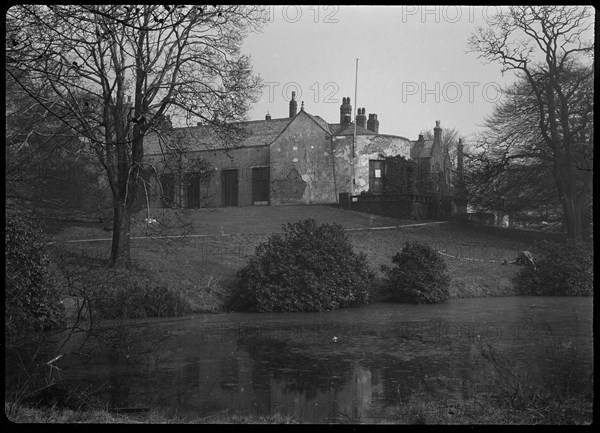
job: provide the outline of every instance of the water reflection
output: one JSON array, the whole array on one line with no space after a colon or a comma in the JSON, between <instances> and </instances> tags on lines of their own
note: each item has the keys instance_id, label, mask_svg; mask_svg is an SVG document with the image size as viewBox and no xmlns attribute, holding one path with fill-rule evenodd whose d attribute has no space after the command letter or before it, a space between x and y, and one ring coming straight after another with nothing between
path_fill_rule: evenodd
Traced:
<instances>
[{"instance_id":1,"label":"water reflection","mask_svg":"<svg viewBox=\"0 0 600 433\"><path fill-rule=\"evenodd\" d=\"M312 422L343 421L368 421L383 408L400 406L418 395L431 400L461 402L511 384L500 381L521 380L525 383L545 383L558 389L580 389L591 386L592 366L591 299L577 298L520 298L458 300L442 306L408 306L381 304L359 309L325 313L252 315L248 314L228 314L159 321L132 321L128 326L156 339L154 356L142 358L99 356L86 365L73 355L65 356L62 367L69 381L97 385L109 382L100 394L111 406L146 406L171 409L181 417L220 416L237 410L259 415L283 413Z\"/></svg>"}]
</instances>

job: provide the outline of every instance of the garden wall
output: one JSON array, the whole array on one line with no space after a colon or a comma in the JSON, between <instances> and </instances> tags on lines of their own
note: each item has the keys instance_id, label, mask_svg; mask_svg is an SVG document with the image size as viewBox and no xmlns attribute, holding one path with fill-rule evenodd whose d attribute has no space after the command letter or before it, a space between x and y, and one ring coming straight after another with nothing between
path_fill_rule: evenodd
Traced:
<instances>
[{"instance_id":1,"label":"garden wall","mask_svg":"<svg viewBox=\"0 0 600 433\"><path fill-rule=\"evenodd\" d=\"M339 193L339 199L340 207L349 210L395 218L408 219L432 219L432 209L431 198L427 196L420 196L416 195L410 196L386 195L362 195L354 196L348 193Z\"/></svg>"}]
</instances>

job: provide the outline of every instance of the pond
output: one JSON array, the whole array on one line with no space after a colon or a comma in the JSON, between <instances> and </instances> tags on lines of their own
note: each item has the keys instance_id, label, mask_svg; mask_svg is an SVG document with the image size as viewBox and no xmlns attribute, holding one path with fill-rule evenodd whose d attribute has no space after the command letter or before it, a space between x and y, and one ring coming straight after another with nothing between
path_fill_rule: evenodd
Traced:
<instances>
[{"instance_id":1,"label":"pond","mask_svg":"<svg viewBox=\"0 0 600 433\"><path fill-rule=\"evenodd\" d=\"M295 416L306 422L328 422L335 421L370 422L387 408L404 404L416 395L459 403L469 398L485 396L510 384L517 377L524 383L536 385L551 384L577 390L591 387L593 368L592 330L592 298L534 297L503 297L453 300L441 305L373 304L363 308L320 313L262 314L238 313L190 316L181 318L133 320L107 324L114 327L113 337L119 340L118 350L104 351L89 345L87 357L72 352L60 360L62 378L70 382L100 390L99 395L112 407L140 407L159 408L189 419L239 411L260 415L279 413Z\"/></svg>"}]
</instances>

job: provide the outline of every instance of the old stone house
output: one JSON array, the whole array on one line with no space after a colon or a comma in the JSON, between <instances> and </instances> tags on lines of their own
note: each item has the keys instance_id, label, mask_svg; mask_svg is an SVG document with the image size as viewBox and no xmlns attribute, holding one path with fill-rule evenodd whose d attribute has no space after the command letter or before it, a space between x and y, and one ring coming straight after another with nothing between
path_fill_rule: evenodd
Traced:
<instances>
[{"instance_id":1,"label":"old stone house","mask_svg":"<svg viewBox=\"0 0 600 433\"><path fill-rule=\"evenodd\" d=\"M410 158L417 163L418 171L418 180L422 183L429 182L428 189L432 192L438 192L442 194L448 194L451 181L452 168L449 155L442 145L442 129L440 125L440 121L436 121L433 139L424 139L424 135L420 134L417 140L411 141Z\"/></svg>"},{"instance_id":2,"label":"old stone house","mask_svg":"<svg viewBox=\"0 0 600 433\"><path fill-rule=\"evenodd\" d=\"M340 193L359 194L363 192L380 193L385 173L385 158L398 155L417 160L431 172L441 166L446 171L446 162L439 151L440 127L436 125L435 139L430 142L422 139L412 141L405 137L380 133L377 114L365 115L365 108L359 108L354 124L351 120L352 108L350 98L344 98L341 106L339 123L329 123L317 115L308 114L303 105L297 111L297 101L293 92L287 118L272 118L268 113L264 120L245 121L231 126L237 130L235 144L220 136L218 131L205 125L182 128L171 128L147 136L145 140L145 163L159 174L152 177L148 188L151 205L158 207L170 202L185 207L210 207L266 205L323 204L337 203ZM204 165L185 169L165 168L165 159L175 147L183 149L187 158L205 161Z\"/></svg>"}]
</instances>

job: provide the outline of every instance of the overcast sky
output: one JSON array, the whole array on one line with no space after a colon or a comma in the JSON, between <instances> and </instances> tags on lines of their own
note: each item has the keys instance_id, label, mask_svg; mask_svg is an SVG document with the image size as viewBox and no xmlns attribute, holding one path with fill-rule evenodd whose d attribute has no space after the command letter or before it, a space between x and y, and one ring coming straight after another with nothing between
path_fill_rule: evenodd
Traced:
<instances>
[{"instance_id":1,"label":"overcast sky","mask_svg":"<svg viewBox=\"0 0 600 433\"><path fill-rule=\"evenodd\" d=\"M270 20L261 33L249 36L242 51L252 57L254 70L265 82L262 97L248 115L251 120L263 119L268 110L273 118L287 117L289 97L294 90L308 113L320 116L330 123L339 123L339 107L343 97L350 97L355 111L355 70L358 57L358 107L366 107L366 114L377 113L380 124L379 132L415 139L424 128L433 129L436 120L441 120L442 127L457 128L465 138L478 131L485 115L490 113L494 102L498 100L497 88L514 81L513 73L501 74L499 64L485 64L472 53L468 53L468 37L479 26L486 26L485 18L494 14L497 7L417 6L271 6Z\"/></svg>"}]
</instances>

